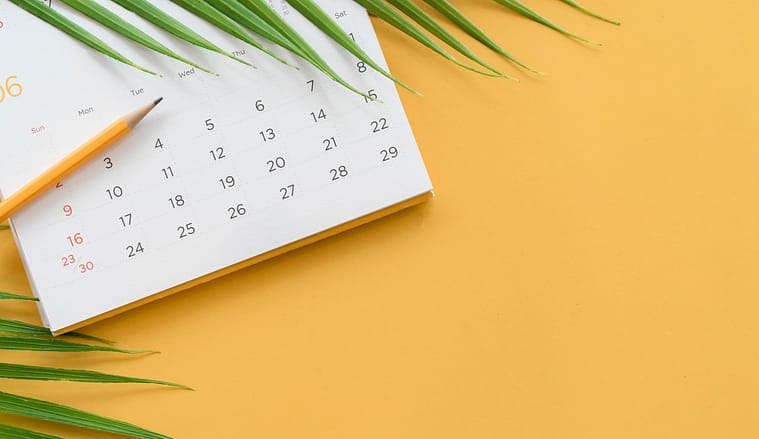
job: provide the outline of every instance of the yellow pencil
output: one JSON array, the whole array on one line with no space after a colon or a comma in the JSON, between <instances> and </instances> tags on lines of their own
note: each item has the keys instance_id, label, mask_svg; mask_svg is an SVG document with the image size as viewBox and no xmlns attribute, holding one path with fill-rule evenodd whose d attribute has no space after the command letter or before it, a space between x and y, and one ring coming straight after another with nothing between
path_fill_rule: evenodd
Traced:
<instances>
[{"instance_id":1,"label":"yellow pencil","mask_svg":"<svg viewBox=\"0 0 759 439\"><path fill-rule=\"evenodd\" d=\"M19 190L0 203L0 222L5 221L10 216L17 212L34 199L85 163L127 134L164 98L160 98L153 102L119 119L36 178L28 183Z\"/></svg>"}]
</instances>

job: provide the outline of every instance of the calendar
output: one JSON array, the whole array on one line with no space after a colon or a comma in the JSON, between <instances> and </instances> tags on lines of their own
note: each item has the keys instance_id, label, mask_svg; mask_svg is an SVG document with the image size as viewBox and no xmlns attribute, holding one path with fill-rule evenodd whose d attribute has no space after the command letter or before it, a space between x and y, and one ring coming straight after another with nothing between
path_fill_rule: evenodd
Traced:
<instances>
[{"instance_id":1,"label":"calendar","mask_svg":"<svg viewBox=\"0 0 759 439\"><path fill-rule=\"evenodd\" d=\"M154 3L227 51L257 67L246 65L176 40L109 1L102 4L187 58L215 72L217 76L152 53L94 25L61 5L54 5L130 59L161 74L154 77L104 57L7 2L0 2L0 196L10 195L117 118L157 98L165 99L130 135L75 172L10 219L13 232L45 325L58 334L207 280L427 199L433 189L394 84L340 48L283 1L270 1L270 6L302 34L344 80L382 102L374 102L346 89L286 50L263 43L292 66L286 65L221 32L167 0ZM367 13L351 0L320 0L320 5L374 60L387 67Z\"/></svg>"}]
</instances>

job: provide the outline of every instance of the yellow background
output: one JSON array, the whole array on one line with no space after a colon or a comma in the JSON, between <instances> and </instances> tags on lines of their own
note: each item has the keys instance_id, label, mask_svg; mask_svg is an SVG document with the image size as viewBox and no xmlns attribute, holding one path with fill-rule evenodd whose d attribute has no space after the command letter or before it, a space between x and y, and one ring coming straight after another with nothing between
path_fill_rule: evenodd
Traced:
<instances>
[{"instance_id":1,"label":"yellow background","mask_svg":"<svg viewBox=\"0 0 759 439\"><path fill-rule=\"evenodd\" d=\"M482 49L479 54L521 79L520 83L484 78L454 67L381 25L378 29L393 72L425 93L424 98L401 94L436 188L436 199L420 206L89 327L89 333L118 340L123 347L159 349L163 354L126 358L108 353L86 355L3 353L3 360L85 368L178 381L198 388L193 392L144 386L1 382L3 390L68 403L184 438L759 438L759 297L759 179L756 135L759 67L758 3L754 0L711 2L686 0L586 1L587 6L624 21L620 28L595 21L554 0L531 0L527 3L579 34L604 42L602 49L576 43L481 0L457 3L516 56L549 75L538 77L520 72ZM10 234L0 231L0 290L30 292ZM6 317L37 321L34 307L4 304ZM81 437L81 431L23 422L71 437Z\"/></svg>"}]
</instances>

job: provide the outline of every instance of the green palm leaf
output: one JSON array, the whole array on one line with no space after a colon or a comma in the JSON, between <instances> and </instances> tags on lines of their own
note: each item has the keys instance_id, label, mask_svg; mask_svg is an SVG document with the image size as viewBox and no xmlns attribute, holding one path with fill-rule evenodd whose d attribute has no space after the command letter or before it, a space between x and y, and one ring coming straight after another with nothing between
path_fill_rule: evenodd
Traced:
<instances>
[{"instance_id":1,"label":"green palm leaf","mask_svg":"<svg viewBox=\"0 0 759 439\"><path fill-rule=\"evenodd\" d=\"M51 8L44 6L43 3L37 0L10 0L11 2L76 39L98 51L120 62L152 75L157 75L157 74L134 63L109 46L97 37Z\"/></svg>"},{"instance_id":2,"label":"green palm leaf","mask_svg":"<svg viewBox=\"0 0 759 439\"><path fill-rule=\"evenodd\" d=\"M190 12L202 18L228 34L258 49L280 62L289 66L294 67L286 61L266 48L259 42L253 38L239 25L234 21L216 9L204 0L170 0L174 3L180 6Z\"/></svg>"},{"instance_id":3,"label":"green palm leaf","mask_svg":"<svg viewBox=\"0 0 759 439\"><path fill-rule=\"evenodd\" d=\"M450 3L446 0L423 0L428 4L458 26L468 34L492 50L498 53L519 66L533 73L540 73L521 62L503 49L474 23Z\"/></svg>"},{"instance_id":4,"label":"green palm leaf","mask_svg":"<svg viewBox=\"0 0 759 439\"><path fill-rule=\"evenodd\" d=\"M420 94L417 91L399 80L373 61L340 26L335 23L313 0L289 0L288 3L290 4L323 32L348 51L365 63L384 76L410 91L416 94Z\"/></svg>"},{"instance_id":5,"label":"green palm leaf","mask_svg":"<svg viewBox=\"0 0 759 439\"><path fill-rule=\"evenodd\" d=\"M8 439L63 439L57 436L53 436L29 430L11 426L2 424L0 424L0 437Z\"/></svg>"},{"instance_id":6,"label":"green palm leaf","mask_svg":"<svg viewBox=\"0 0 759 439\"><path fill-rule=\"evenodd\" d=\"M36 297L20 295L4 292L0 292L0 300L14 300L35 301L39 301Z\"/></svg>"},{"instance_id":7,"label":"green palm leaf","mask_svg":"<svg viewBox=\"0 0 759 439\"><path fill-rule=\"evenodd\" d=\"M245 31L245 27L306 60L334 80L353 91L366 96L341 79L295 31L262 0L171 0L231 35L263 51L283 63L288 63L263 46ZM357 2L396 28L452 62L470 70L487 75L508 77L483 61L410 0L357 0ZM152 50L203 70L209 71L179 55L93 0L61 0L65 3L114 31ZM247 64L251 64L226 52L146 0L111 0L167 32L187 42ZM375 63L313 0L286 0L298 11L339 44L362 61L393 81L415 93L413 89L401 82ZM119 61L149 73L156 74L133 63L93 35L37 0L10 0L15 4L102 53ZM534 73L539 73L509 54L447 0L423 0L481 43L518 65ZM495 0L496 2L556 31L581 41L597 44L568 31L547 19L518 0ZM390 3L429 32L468 58L496 74L486 73L459 62L408 21L386 5L385 1ZM615 24L619 23L592 12L573 0L560 0L565 3L593 17ZM0 225L0 229L6 229L7 225Z\"/></svg>"},{"instance_id":8,"label":"green palm leaf","mask_svg":"<svg viewBox=\"0 0 759 439\"><path fill-rule=\"evenodd\" d=\"M340 77L321 59L312 57L293 41L288 38L279 30L274 27L250 9L236 0L207 0L210 4L239 24L265 37L271 41L292 52L305 60L334 80L350 90L360 95L367 97L364 93L356 89Z\"/></svg>"},{"instance_id":9,"label":"green palm leaf","mask_svg":"<svg viewBox=\"0 0 759 439\"><path fill-rule=\"evenodd\" d=\"M466 57L493 72L503 77L510 79L515 79L504 74L488 64L468 48L443 27L421 8L409 0L386 0L391 4L398 9L433 35Z\"/></svg>"},{"instance_id":10,"label":"green palm leaf","mask_svg":"<svg viewBox=\"0 0 759 439\"><path fill-rule=\"evenodd\" d=\"M573 0L560 0L565 3L581 11L586 14L598 19L616 25L620 25L620 22L612 20L591 11L587 9Z\"/></svg>"},{"instance_id":11,"label":"green palm leaf","mask_svg":"<svg viewBox=\"0 0 759 439\"><path fill-rule=\"evenodd\" d=\"M207 0L210 6L216 9L240 25L258 34L280 46L300 56L301 56L301 50L281 32L281 30L271 25L261 17L246 7L236 0Z\"/></svg>"},{"instance_id":12,"label":"green palm leaf","mask_svg":"<svg viewBox=\"0 0 759 439\"><path fill-rule=\"evenodd\" d=\"M275 28L295 46L301 53L296 53L320 70L332 79L350 90L368 99L374 99L365 93L358 90L342 79L314 49L280 16L263 0L238 0L242 5L261 18L271 26Z\"/></svg>"},{"instance_id":13,"label":"green palm leaf","mask_svg":"<svg viewBox=\"0 0 759 439\"><path fill-rule=\"evenodd\" d=\"M145 0L111 0L114 2L174 36L191 44L224 56L249 66L254 67L246 61L236 57L220 48L180 22Z\"/></svg>"},{"instance_id":14,"label":"green palm leaf","mask_svg":"<svg viewBox=\"0 0 759 439\"><path fill-rule=\"evenodd\" d=\"M498 3L528 18L546 26L560 33L583 42L601 46L600 43L591 41L570 32L548 20L530 8L516 0L493 0Z\"/></svg>"},{"instance_id":15,"label":"green palm leaf","mask_svg":"<svg viewBox=\"0 0 759 439\"><path fill-rule=\"evenodd\" d=\"M401 31L413 38L417 41L455 64L467 69L487 76L502 77L503 75L496 74L482 71L462 63L453 57L430 38L390 6L382 0L354 0L359 4L365 8L370 13L380 18Z\"/></svg>"},{"instance_id":16,"label":"green palm leaf","mask_svg":"<svg viewBox=\"0 0 759 439\"><path fill-rule=\"evenodd\" d=\"M155 351L143 350L126 350L108 346L101 346L70 342L55 338L49 339L27 336L18 336L0 335L0 350L15 350L36 351L59 352L93 352L97 351L106 352L113 352L129 354L155 353Z\"/></svg>"},{"instance_id":17,"label":"green palm leaf","mask_svg":"<svg viewBox=\"0 0 759 439\"><path fill-rule=\"evenodd\" d=\"M0 412L60 423L73 426L119 434L137 438L154 439L170 439L169 437L125 422L96 415L80 410L49 402L6 393L0 391Z\"/></svg>"},{"instance_id":18,"label":"green palm leaf","mask_svg":"<svg viewBox=\"0 0 759 439\"><path fill-rule=\"evenodd\" d=\"M154 51L189 65L205 72L214 74L213 72L179 55L149 35L93 0L61 0L62 2L106 27L143 46Z\"/></svg>"},{"instance_id":19,"label":"green palm leaf","mask_svg":"<svg viewBox=\"0 0 759 439\"><path fill-rule=\"evenodd\" d=\"M0 319L0 333L14 334L38 336L52 337L53 335L48 328L24 322L14 320ZM114 344L113 341L91 336L89 335L76 332L70 332L64 335L67 337L79 338L109 344Z\"/></svg>"},{"instance_id":20,"label":"green palm leaf","mask_svg":"<svg viewBox=\"0 0 759 439\"><path fill-rule=\"evenodd\" d=\"M95 371L68 369L46 367L16 364L0 363L0 378L49 381L68 381L98 383L137 383L162 385L180 388L188 390L193 390L189 387L184 385L164 381L138 378L117 375L107 374Z\"/></svg>"}]
</instances>

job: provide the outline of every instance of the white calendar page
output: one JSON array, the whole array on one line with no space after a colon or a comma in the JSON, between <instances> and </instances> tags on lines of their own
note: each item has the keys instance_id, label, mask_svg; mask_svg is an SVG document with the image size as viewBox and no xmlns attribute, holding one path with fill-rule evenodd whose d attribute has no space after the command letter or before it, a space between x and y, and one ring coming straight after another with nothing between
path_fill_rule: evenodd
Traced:
<instances>
[{"instance_id":1,"label":"white calendar page","mask_svg":"<svg viewBox=\"0 0 759 439\"><path fill-rule=\"evenodd\" d=\"M220 74L219 78L145 50L77 17L78 21L135 62L163 74L155 78L98 54L7 2L0 4L0 190L6 197L117 118L161 96L166 98L129 136L66 179L11 219L13 230L45 323L55 332L277 248L429 192L431 184L393 84L335 46L285 2L273 1L271 6L294 25L340 75L356 87L376 94L383 103L369 102L337 84L287 51L266 45L301 70L293 69L222 33L166 0L155 3L224 49L256 65L257 70L179 41L110 2L102 3L186 57ZM386 65L366 12L350 0L324 0L319 3L381 65ZM78 15L59 4L54 6L68 16Z\"/></svg>"}]
</instances>

